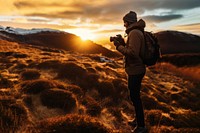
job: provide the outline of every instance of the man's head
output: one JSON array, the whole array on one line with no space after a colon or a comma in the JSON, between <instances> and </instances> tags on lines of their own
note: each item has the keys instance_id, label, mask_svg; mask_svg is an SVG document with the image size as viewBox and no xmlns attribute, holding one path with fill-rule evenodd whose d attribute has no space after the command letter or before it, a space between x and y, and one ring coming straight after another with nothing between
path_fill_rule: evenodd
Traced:
<instances>
[{"instance_id":1,"label":"man's head","mask_svg":"<svg viewBox=\"0 0 200 133\"><path fill-rule=\"evenodd\" d=\"M137 22L137 15L134 11L130 11L130 12L126 14L123 18L125 28L126 27L128 26L126 25L129 25L133 23Z\"/></svg>"}]
</instances>

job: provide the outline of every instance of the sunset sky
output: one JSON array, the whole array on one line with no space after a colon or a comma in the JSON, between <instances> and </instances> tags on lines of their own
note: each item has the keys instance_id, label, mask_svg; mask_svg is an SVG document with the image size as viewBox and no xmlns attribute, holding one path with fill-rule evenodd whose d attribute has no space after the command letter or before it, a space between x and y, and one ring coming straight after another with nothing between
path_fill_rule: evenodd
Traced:
<instances>
[{"instance_id":1,"label":"sunset sky","mask_svg":"<svg viewBox=\"0 0 200 133\"><path fill-rule=\"evenodd\" d=\"M5 27L6 26L11 26L17 28L46 28L57 29L76 34L77 35L84 39L90 39L98 43L104 43L109 40L109 37L118 34L124 34L124 30L123 23L122 19L125 14L132 10L138 13L138 19L142 18L146 21L147 25L146 30L157 32L157 31L168 30L177 30L191 33L200 35L200 0L0 0L0 25Z\"/></svg>"}]
</instances>

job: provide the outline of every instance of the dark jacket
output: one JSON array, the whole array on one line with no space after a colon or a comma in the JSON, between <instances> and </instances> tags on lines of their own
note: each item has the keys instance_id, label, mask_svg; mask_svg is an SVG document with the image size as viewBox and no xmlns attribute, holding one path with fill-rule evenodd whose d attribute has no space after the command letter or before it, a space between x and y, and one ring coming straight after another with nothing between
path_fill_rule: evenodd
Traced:
<instances>
[{"instance_id":1,"label":"dark jacket","mask_svg":"<svg viewBox=\"0 0 200 133\"><path fill-rule=\"evenodd\" d=\"M138 22L134 23L131 25L126 29L126 33L128 34L128 38L127 41L126 46L121 45L117 47L117 50L123 54L125 58L125 70L128 75L134 75L141 74L146 72L145 64L143 62L141 58L141 55L144 55L144 49L145 43L144 36L142 30L143 32L145 27L145 23L141 18Z\"/></svg>"}]
</instances>

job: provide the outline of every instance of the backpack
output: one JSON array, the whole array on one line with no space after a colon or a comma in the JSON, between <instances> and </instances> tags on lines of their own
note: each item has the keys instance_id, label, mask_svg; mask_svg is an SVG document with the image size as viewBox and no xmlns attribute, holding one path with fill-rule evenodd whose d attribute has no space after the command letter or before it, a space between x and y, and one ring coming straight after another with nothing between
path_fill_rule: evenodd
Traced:
<instances>
[{"instance_id":1,"label":"backpack","mask_svg":"<svg viewBox=\"0 0 200 133\"><path fill-rule=\"evenodd\" d=\"M155 65L158 60L159 58L160 60L161 55L160 51L160 47L158 43L158 40L154 34L153 36L153 33L145 31L142 33L144 34L145 44L145 49L143 57L142 55L141 57L143 61L146 66L151 66Z\"/></svg>"}]
</instances>

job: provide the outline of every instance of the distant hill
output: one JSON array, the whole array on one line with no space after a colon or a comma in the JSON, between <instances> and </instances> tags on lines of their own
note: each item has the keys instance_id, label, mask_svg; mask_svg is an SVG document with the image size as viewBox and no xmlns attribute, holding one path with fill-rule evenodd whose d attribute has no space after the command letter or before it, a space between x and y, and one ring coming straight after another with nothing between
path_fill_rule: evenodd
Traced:
<instances>
[{"instance_id":1,"label":"distant hill","mask_svg":"<svg viewBox=\"0 0 200 133\"><path fill-rule=\"evenodd\" d=\"M158 38L161 48L161 52L164 54L168 54L185 53L199 53L200 51L200 36L195 35L191 34L183 33L185 32L171 31L163 31L155 34Z\"/></svg>"},{"instance_id":2,"label":"distant hill","mask_svg":"<svg viewBox=\"0 0 200 133\"><path fill-rule=\"evenodd\" d=\"M119 55L119 53L109 50L104 47L93 42L89 40L85 41L82 41L81 38L73 34L56 30L46 29L33 29L29 30L17 28L8 27L4 28L5 27L0 27L0 38L5 40L17 42L22 43L35 45L40 46L46 46L54 48L64 49L65 50L77 52L81 53L94 54L101 54L108 57L118 57Z\"/></svg>"},{"instance_id":3,"label":"distant hill","mask_svg":"<svg viewBox=\"0 0 200 133\"><path fill-rule=\"evenodd\" d=\"M80 53L97 54L101 54L108 57L118 57L121 55L117 52L114 52L108 49L89 40L87 41L82 41L81 38L73 34L57 30L47 29L26 29L7 27L1 27L0 25L0 39L17 42L22 43L35 45L40 46L45 46L62 49L70 51L74 51ZM199 53L200 51L200 36L189 34L183 32L173 31L164 31L156 33L155 34L158 38L161 49L162 54L167 54L188 53Z\"/></svg>"}]
</instances>

